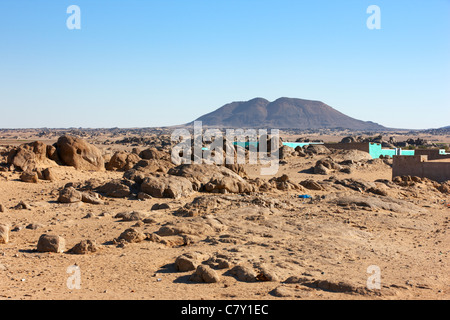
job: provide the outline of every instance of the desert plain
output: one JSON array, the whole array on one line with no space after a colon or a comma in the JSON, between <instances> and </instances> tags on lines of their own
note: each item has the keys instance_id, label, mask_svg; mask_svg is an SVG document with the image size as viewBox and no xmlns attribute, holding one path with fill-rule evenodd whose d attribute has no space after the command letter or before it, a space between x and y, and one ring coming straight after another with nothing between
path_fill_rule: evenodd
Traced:
<instances>
[{"instance_id":1,"label":"desert plain","mask_svg":"<svg viewBox=\"0 0 450 320\"><path fill-rule=\"evenodd\" d=\"M368 153L356 150L336 150L318 146L281 150L278 172L273 176L261 175L261 165L247 164L227 167L207 164L178 166L170 161L170 130L162 128L144 131L119 129L103 130L64 129L58 130L3 130L0 134L0 231L4 240L0 245L0 299L57 300L123 299L164 300L231 300L402 299L450 299L449 259L450 247L449 182L438 182L415 177L392 178L392 158L372 159ZM309 134L282 132L283 141L294 141L300 137L336 142L353 132ZM449 135L397 133L396 140L420 137L439 144L449 144ZM75 137L82 147L70 155L74 161L69 166L60 137ZM38 243L43 235L53 237L47 245Z\"/></svg>"}]
</instances>

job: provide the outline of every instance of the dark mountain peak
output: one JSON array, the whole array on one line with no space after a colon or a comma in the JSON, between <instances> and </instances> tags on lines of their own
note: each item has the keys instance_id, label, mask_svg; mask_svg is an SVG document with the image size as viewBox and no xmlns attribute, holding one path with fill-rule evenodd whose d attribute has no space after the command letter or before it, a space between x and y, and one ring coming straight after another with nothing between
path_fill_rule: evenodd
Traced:
<instances>
[{"instance_id":1,"label":"dark mountain peak","mask_svg":"<svg viewBox=\"0 0 450 320\"><path fill-rule=\"evenodd\" d=\"M262 98L255 98L248 101L233 102L197 119L207 126L245 128L260 128L264 127L277 128L293 128L308 129L331 128L348 128L362 130L372 130L385 129L381 125L368 121L362 121L349 117L320 101L300 99L296 98L281 97L272 102Z\"/></svg>"}]
</instances>

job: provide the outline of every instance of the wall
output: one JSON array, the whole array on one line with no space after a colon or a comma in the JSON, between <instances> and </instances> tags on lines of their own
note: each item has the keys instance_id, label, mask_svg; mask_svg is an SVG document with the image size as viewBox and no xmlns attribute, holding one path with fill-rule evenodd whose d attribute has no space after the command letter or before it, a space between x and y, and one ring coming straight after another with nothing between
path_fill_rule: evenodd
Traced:
<instances>
[{"instance_id":1,"label":"wall","mask_svg":"<svg viewBox=\"0 0 450 320\"><path fill-rule=\"evenodd\" d=\"M441 149L416 149L415 152L416 155L427 155L429 160L448 159L450 159L450 154L445 154L445 150Z\"/></svg>"},{"instance_id":2,"label":"wall","mask_svg":"<svg viewBox=\"0 0 450 320\"><path fill-rule=\"evenodd\" d=\"M316 144L320 144L322 145L324 143L314 142L282 142L282 144L293 148L295 149L298 146L302 147L307 145Z\"/></svg>"},{"instance_id":3,"label":"wall","mask_svg":"<svg viewBox=\"0 0 450 320\"><path fill-rule=\"evenodd\" d=\"M421 178L425 177L435 181L440 182L450 180L450 159L446 160L428 161L428 155L416 155L414 156L394 156L393 160L392 177L405 175L421 177Z\"/></svg>"},{"instance_id":4,"label":"wall","mask_svg":"<svg viewBox=\"0 0 450 320\"><path fill-rule=\"evenodd\" d=\"M369 150L369 143L325 143L324 146L331 149L354 150L353 149L364 151L370 153Z\"/></svg>"}]
</instances>

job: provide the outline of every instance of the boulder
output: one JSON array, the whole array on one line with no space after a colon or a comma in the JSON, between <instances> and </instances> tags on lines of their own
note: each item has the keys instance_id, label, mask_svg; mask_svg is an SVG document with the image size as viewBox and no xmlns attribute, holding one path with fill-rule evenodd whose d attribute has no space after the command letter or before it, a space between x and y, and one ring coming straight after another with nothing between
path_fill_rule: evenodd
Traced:
<instances>
[{"instance_id":1,"label":"boulder","mask_svg":"<svg viewBox=\"0 0 450 320\"><path fill-rule=\"evenodd\" d=\"M146 239L146 235L142 232L134 228L128 228L130 229L126 229L123 233L120 234L119 239L119 240L122 239L130 243L136 243L141 242Z\"/></svg>"},{"instance_id":2,"label":"boulder","mask_svg":"<svg viewBox=\"0 0 450 320\"><path fill-rule=\"evenodd\" d=\"M295 190L303 190L303 187L299 185L295 184L291 182L288 175L284 174L283 175L279 177L275 177L270 179L269 182L271 184L277 189L282 191Z\"/></svg>"},{"instance_id":3,"label":"boulder","mask_svg":"<svg viewBox=\"0 0 450 320\"><path fill-rule=\"evenodd\" d=\"M220 278L214 270L210 267L206 265L199 265L194 273L190 278L190 281L195 282L216 283L220 281Z\"/></svg>"},{"instance_id":4,"label":"boulder","mask_svg":"<svg viewBox=\"0 0 450 320\"><path fill-rule=\"evenodd\" d=\"M366 191L379 194L382 194L375 191L378 187L375 183L367 181L360 179L344 179L340 180L335 180L335 183L338 184L342 185L353 190L360 192Z\"/></svg>"},{"instance_id":5,"label":"boulder","mask_svg":"<svg viewBox=\"0 0 450 320\"><path fill-rule=\"evenodd\" d=\"M238 265L234 267L228 272L236 277L239 281L248 282L255 282L257 279L257 274L253 269L248 266L244 265Z\"/></svg>"},{"instance_id":6,"label":"boulder","mask_svg":"<svg viewBox=\"0 0 450 320\"><path fill-rule=\"evenodd\" d=\"M40 236L37 246L37 251L40 252L49 252L60 253L64 252L65 248L65 239L59 236L55 235L52 235L44 234Z\"/></svg>"},{"instance_id":7,"label":"boulder","mask_svg":"<svg viewBox=\"0 0 450 320\"><path fill-rule=\"evenodd\" d=\"M157 210L161 210L170 209L171 207L169 203L155 203L151 208L152 211Z\"/></svg>"},{"instance_id":8,"label":"boulder","mask_svg":"<svg viewBox=\"0 0 450 320\"><path fill-rule=\"evenodd\" d=\"M171 162L164 160L159 160L151 159L149 160L141 160L137 163L135 165L132 169L126 171L123 176L125 179L133 181L139 184L143 182L144 178L151 174L156 173L162 174L163 173L167 173L169 169L174 167L175 165Z\"/></svg>"},{"instance_id":9,"label":"boulder","mask_svg":"<svg viewBox=\"0 0 450 320\"><path fill-rule=\"evenodd\" d=\"M27 171L31 172L35 170L58 165L53 161L47 157L47 145L41 142L36 141L31 143L21 145L15 148L9 152L7 160L8 165L14 165L15 168L23 171Z\"/></svg>"},{"instance_id":10,"label":"boulder","mask_svg":"<svg viewBox=\"0 0 450 320\"><path fill-rule=\"evenodd\" d=\"M320 184L313 180L309 179L306 180L302 181L301 180L300 185L301 185L305 188L310 190L314 190L321 191L325 189L320 185Z\"/></svg>"},{"instance_id":11,"label":"boulder","mask_svg":"<svg viewBox=\"0 0 450 320\"><path fill-rule=\"evenodd\" d=\"M72 187L66 187L59 191L59 196L57 201L61 203L72 203L81 202L83 198L83 196L81 192Z\"/></svg>"},{"instance_id":12,"label":"boulder","mask_svg":"<svg viewBox=\"0 0 450 320\"><path fill-rule=\"evenodd\" d=\"M130 188L131 183L127 180L126 179L120 180L121 179L116 179L110 181L103 185L95 189L98 192L108 197L119 198L125 198L130 196L131 194L131 186Z\"/></svg>"},{"instance_id":13,"label":"boulder","mask_svg":"<svg viewBox=\"0 0 450 320\"><path fill-rule=\"evenodd\" d=\"M315 154L319 155L326 154L330 154L331 152L328 148L323 145L317 144L311 144L307 146L304 151L307 154Z\"/></svg>"},{"instance_id":14,"label":"boulder","mask_svg":"<svg viewBox=\"0 0 450 320\"><path fill-rule=\"evenodd\" d=\"M83 139L66 135L59 138L56 144L56 147L58 155L63 164L68 166L72 166L79 170L100 171L104 170L105 168L104 160L101 152L98 148L88 143Z\"/></svg>"},{"instance_id":15,"label":"boulder","mask_svg":"<svg viewBox=\"0 0 450 320\"><path fill-rule=\"evenodd\" d=\"M82 202L91 204L100 205L104 204L104 202L97 193L90 191L83 191L85 192L81 192L82 196Z\"/></svg>"},{"instance_id":16,"label":"boulder","mask_svg":"<svg viewBox=\"0 0 450 320\"><path fill-rule=\"evenodd\" d=\"M132 169L136 163L138 163L141 159L137 154L133 153L129 153L122 151L118 151L112 156L110 160L106 165L106 170L113 171L126 171Z\"/></svg>"},{"instance_id":17,"label":"boulder","mask_svg":"<svg viewBox=\"0 0 450 320\"><path fill-rule=\"evenodd\" d=\"M230 205L230 201L223 199L218 196L201 196L196 198L191 202L186 204L175 212L176 215L191 217L202 216L212 213L216 209L221 208L225 206Z\"/></svg>"},{"instance_id":18,"label":"boulder","mask_svg":"<svg viewBox=\"0 0 450 320\"><path fill-rule=\"evenodd\" d=\"M284 145L282 145L279 149L279 158L280 160L289 158L295 155L296 153L294 148Z\"/></svg>"},{"instance_id":19,"label":"boulder","mask_svg":"<svg viewBox=\"0 0 450 320\"><path fill-rule=\"evenodd\" d=\"M162 160L171 161L171 154L168 153L163 151L159 151L158 149L154 148L149 148L144 150L139 153L139 157L146 160L154 159L155 160Z\"/></svg>"},{"instance_id":20,"label":"boulder","mask_svg":"<svg viewBox=\"0 0 450 320\"><path fill-rule=\"evenodd\" d=\"M87 240L83 240L77 244L67 252L74 254L87 254L91 252L95 252L99 250L95 241Z\"/></svg>"},{"instance_id":21,"label":"boulder","mask_svg":"<svg viewBox=\"0 0 450 320\"><path fill-rule=\"evenodd\" d=\"M140 211L134 211L130 212L127 212L119 213L114 216L115 219L119 218L123 220L121 221L141 221L147 218L149 218L150 215L147 213Z\"/></svg>"},{"instance_id":22,"label":"boulder","mask_svg":"<svg viewBox=\"0 0 450 320\"><path fill-rule=\"evenodd\" d=\"M185 253L177 257L175 261L175 267L177 271L183 272L188 271L195 270L200 263L201 265L201 261L203 257L204 256L196 252L192 252L194 253Z\"/></svg>"},{"instance_id":23,"label":"boulder","mask_svg":"<svg viewBox=\"0 0 450 320\"><path fill-rule=\"evenodd\" d=\"M216 219L212 218L194 217L196 218L183 218L183 220L178 222L168 223L160 227L160 229L155 233L162 237L180 235L207 236L214 235L226 229L226 226Z\"/></svg>"},{"instance_id":24,"label":"boulder","mask_svg":"<svg viewBox=\"0 0 450 320\"><path fill-rule=\"evenodd\" d=\"M179 199L177 198L188 196L193 193L193 189L192 184L189 180L183 177L174 176L170 175L148 175L143 181L141 185L141 191L152 196L156 198L170 198Z\"/></svg>"},{"instance_id":25,"label":"boulder","mask_svg":"<svg viewBox=\"0 0 450 320\"><path fill-rule=\"evenodd\" d=\"M203 191L217 193L223 193L227 192L234 193L248 193L256 191L256 187L231 170L223 166L210 165L206 164L182 164L169 170L168 173L172 175L184 177L190 181L194 190L199 191Z\"/></svg>"},{"instance_id":26,"label":"boulder","mask_svg":"<svg viewBox=\"0 0 450 320\"><path fill-rule=\"evenodd\" d=\"M355 137L349 136L350 137L345 137L339 142L342 143L354 143L358 141Z\"/></svg>"},{"instance_id":27,"label":"boulder","mask_svg":"<svg viewBox=\"0 0 450 320\"><path fill-rule=\"evenodd\" d=\"M34 172L25 171L21 173L20 177L21 181L28 183L37 183L38 181L38 174L35 172Z\"/></svg>"},{"instance_id":28,"label":"boulder","mask_svg":"<svg viewBox=\"0 0 450 320\"><path fill-rule=\"evenodd\" d=\"M333 171L334 170L341 170L342 166L335 162L332 158L328 157L324 158L317 161L313 169L314 173L317 174L321 174L326 175Z\"/></svg>"},{"instance_id":29,"label":"boulder","mask_svg":"<svg viewBox=\"0 0 450 320\"><path fill-rule=\"evenodd\" d=\"M53 168L45 168L45 169L41 171L41 176L43 177L39 177L43 180L52 181L56 181L57 179L57 177L55 173Z\"/></svg>"}]
</instances>

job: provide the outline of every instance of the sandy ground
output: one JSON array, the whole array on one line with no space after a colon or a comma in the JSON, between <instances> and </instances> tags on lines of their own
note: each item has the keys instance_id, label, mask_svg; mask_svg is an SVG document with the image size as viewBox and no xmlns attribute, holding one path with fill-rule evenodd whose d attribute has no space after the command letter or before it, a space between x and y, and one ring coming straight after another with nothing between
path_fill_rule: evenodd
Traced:
<instances>
[{"instance_id":1,"label":"sandy ground","mask_svg":"<svg viewBox=\"0 0 450 320\"><path fill-rule=\"evenodd\" d=\"M222 229L214 233L200 234L199 240L184 246L174 246L148 241L118 245L112 241L131 225L147 233L154 233L167 223L187 223L191 221L202 221L202 217L189 218L173 215L176 210L204 192L180 199L151 199L147 200L106 198L104 206L84 203L62 204L57 202L58 192L67 182L82 183L91 178L107 181L122 177L122 172L88 172L62 166L55 168L59 180L54 182L40 181L36 184L20 182L18 172L2 172L0 178L0 202L7 210L0 214L0 223L9 223L15 231L11 231L9 244L0 244L0 299L174 299L178 300L205 299L293 300L298 299L450 299L449 258L450 248L448 195L421 185L413 187L396 187L389 191L389 197L404 200L414 205L417 210L397 212L381 209L369 210L359 207L340 207L320 199L337 190L307 191L315 201L300 199L298 190L274 191L249 195L207 195L213 197L226 197L226 204L207 213L222 224ZM221 280L217 283L195 283L188 280L194 271L178 272L173 264L180 254L197 252L205 258L223 256L232 264L246 264L257 270L265 269L275 276L272 281L244 282L229 273L230 268L215 270ZM95 240L99 248L97 252L84 255L65 253L41 253L36 251L37 240L44 233L60 235L66 240L66 250L83 240ZM306 179L321 181L330 177L311 173L307 171L322 155L311 157L292 157L281 165L276 177L287 174L291 182L296 184ZM391 179L391 167L382 161L358 167L349 174L339 172L332 175L339 179L361 179L372 182L378 179ZM337 285L341 282L350 283L354 290L347 292L305 285L299 282L285 281L291 277L304 277ZM119 213L138 210L151 213L153 223L124 222L114 216ZM367 281L372 276L371 265L380 269L380 289L367 289ZM70 289L67 284L73 274L70 267L75 265L79 267L81 287ZM259 175L259 167L248 165L246 169L249 178L270 179ZM170 209L150 210L154 203L169 203ZM28 204L28 209L14 209L21 200ZM37 229L25 228L33 223Z\"/></svg>"}]
</instances>

